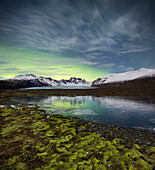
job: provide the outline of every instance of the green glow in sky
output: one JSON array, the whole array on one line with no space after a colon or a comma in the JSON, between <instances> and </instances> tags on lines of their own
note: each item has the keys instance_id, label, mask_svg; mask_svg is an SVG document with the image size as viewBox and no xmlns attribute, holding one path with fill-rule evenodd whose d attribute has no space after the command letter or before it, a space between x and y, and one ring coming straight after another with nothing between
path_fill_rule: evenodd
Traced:
<instances>
[{"instance_id":1,"label":"green glow in sky","mask_svg":"<svg viewBox=\"0 0 155 170\"><path fill-rule=\"evenodd\" d=\"M64 56L56 55L58 54L46 53L46 52L23 49L10 47L0 46L0 59L1 57L0 66L0 70L1 74L0 78L11 78L17 75L26 74L33 74L37 76L41 76L50 77L57 80L64 79L68 79L71 77L78 77L86 79L88 81L92 81L99 77L102 77L108 74L109 74L109 72L100 68L90 65L81 63L83 62L82 58L76 58Z\"/></svg>"}]
</instances>

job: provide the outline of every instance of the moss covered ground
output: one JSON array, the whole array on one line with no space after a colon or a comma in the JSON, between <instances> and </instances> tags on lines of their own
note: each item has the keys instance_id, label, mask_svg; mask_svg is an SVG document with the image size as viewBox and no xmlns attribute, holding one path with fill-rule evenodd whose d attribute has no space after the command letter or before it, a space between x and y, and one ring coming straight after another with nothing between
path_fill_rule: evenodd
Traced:
<instances>
[{"instance_id":1,"label":"moss covered ground","mask_svg":"<svg viewBox=\"0 0 155 170\"><path fill-rule=\"evenodd\" d=\"M134 143L128 147L123 139L115 138L111 140L102 137L97 133L93 133L86 130L91 126L92 122L86 122L87 126L83 125L80 125L76 119L68 118L58 115L47 115L44 111L39 109L38 106L21 106L16 108L10 107L0 107L0 169L4 170L9 169L13 170L32 169L40 170L38 169L67 170L89 170L93 169L95 170L114 169L123 170L127 169L134 170L138 170L153 169L155 166L155 146L148 146L144 145L140 146Z\"/></svg>"}]
</instances>

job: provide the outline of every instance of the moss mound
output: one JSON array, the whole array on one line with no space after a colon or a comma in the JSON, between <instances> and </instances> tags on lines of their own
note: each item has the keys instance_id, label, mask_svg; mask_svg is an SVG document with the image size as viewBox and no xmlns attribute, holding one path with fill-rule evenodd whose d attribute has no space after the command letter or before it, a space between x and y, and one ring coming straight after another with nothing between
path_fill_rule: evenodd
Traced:
<instances>
[{"instance_id":1,"label":"moss mound","mask_svg":"<svg viewBox=\"0 0 155 170\"><path fill-rule=\"evenodd\" d=\"M0 137L0 169L14 169L18 170L29 169L57 169L72 170L77 169L81 170L90 169L102 170L107 169L123 169L138 170L153 169L155 162L155 147L151 146L140 146L134 143L131 148L127 148L123 140L116 138L110 141L96 133L92 133L85 130L92 124L88 121L87 127L78 125L76 120L63 117L64 116L54 115L48 116L36 106L33 107L23 106L16 108L12 108L0 107L0 126L1 130Z\"/></svg>"}]
</instances>

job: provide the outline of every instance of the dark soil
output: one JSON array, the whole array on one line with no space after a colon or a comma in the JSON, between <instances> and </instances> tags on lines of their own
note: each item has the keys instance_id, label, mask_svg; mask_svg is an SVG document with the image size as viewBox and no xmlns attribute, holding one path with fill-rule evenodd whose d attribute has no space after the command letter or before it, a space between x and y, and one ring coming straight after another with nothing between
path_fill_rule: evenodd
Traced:
<instances>
[{"instance_id":1,"label":"dark soil","mask_svg":"<svg viewBox=\"0 0 155 170\"><path fill-rule=\"evenodd\" d=\"M145 87L145 88L137 86L136 88L136 86L131 88L129 87L117 87L119 88L113 87L108 87L92 89L26 89L18 90L20 89L6 90L0 90L1 97L16 97L21 96L19 97L26 96L53 96L51 95L58 96L84 96L88 95L97 96L134 96L141 97L150 96L155 97L155 87Z\"/></svg>"}]
</instances>

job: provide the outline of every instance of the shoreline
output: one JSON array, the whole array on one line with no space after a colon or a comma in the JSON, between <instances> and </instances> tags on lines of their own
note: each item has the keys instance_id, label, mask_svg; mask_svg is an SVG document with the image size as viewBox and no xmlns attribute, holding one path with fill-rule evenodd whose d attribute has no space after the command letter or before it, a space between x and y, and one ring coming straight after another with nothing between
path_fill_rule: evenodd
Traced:
<instances>
[{"instance_id":1,"label":"shoreline","mask_svg":"<svg viewBox=\"0 0 155 170\"><path fill-rule=\"evenodd\" d=\"M105 91L102 89L74 90L62 89L56 90L0 90L1 95L0 104L7 105L4 107L0 107L0 127L1 131L0 136L0 169L38 169L56 169L54 168L63 169L87 169L85 168L94 169L127 169L131 167L134 169L155 169L155 132L150 131L121 127L115 125L100 123L96 123L79 119L75 117L66 117L59 115L49 114L42 110L36 105L23 105L12 101L11 98L22 97L37 97L60 96L83 96L90 95L100 97L102 96L121 97L129 98L135 100L142 100L155 103L155 96L145 95L144 96L140 93L136 93L136 95L131 95L131 93L122 93L122 95L118 95L122 91ZM9 105L15 105L18 107L13 107Z\"/></svg>"},{"instance_id":2,"label":"shoreline","mask_svg":"<svg viewBox=\"0 0 155 170\"><path fill-rule=\"evenodd\" d=\"M67 168L75 169L96 168L101 169L110 167L113 169L123 169L131 167L135 169L139 168L141 169L145 168L152 169L155 167L154 154L155 156L155 134L140 130L133 130L129 128L122 128L114 125L98 124L81 120L65 117L58 115L50 115L45 113L44 110L40 110L37 106L32 107L22 106L18 108L7 107L9 108L0 108L0 126L1 130L0 137L0 168L5 169L36 169L34 168L43 169L49 169L54 168L69 169Z\"/></svg>"},{"instance_id":3,"label":"shoreline","mask_svg":"<svg viewBox=\"0 0 155 170\"><path fill-rule=\"evenodd\" d=\"M12 105L14 106L9 105L3 106L5 107L0 106L0 110L2 108L11 109L15 109L15 110L19 107L23 108L28 108L29 111L31 111L31 107L34 112L33 107L41 113L48 117L47 119L51 117L55 117L59 118L72 120L76 120L76 127L84 126L87 128L83 129L79 129L78 132L89 132L93 133L94 132L99 134L100 136L105 138L109 140L113 140L114 138L118 138L122 139L126 142L133 143L131 144L135 143L139 145L155 146L155 131L147 130L143 129L139 129L128 127L124 127L111 124L101 123L94 122L92 121L88 121L75 116L65 116L57 114L48 114L47 111L46 111L42 109L37 105L27 105L19 104L16 106ZM90 125L88 127L88 124L92 124ZM133 137L134 135L134 139Z\"/></svg>"},{"instance_id":4,"label":"shoreline","mask_svg":"<svg viewBox=\"0 0 155 170\"><path fill-rule=\"evenodd\" d=\"M142 87L138 86L128 87L123 87L119 86L121 87L101 87L93 89L0 89L0 92L2 96L6 97L25 96L47 96L51 95L62 96L83 96L87 95L98 96L124 96L143 97L155 97L155 87Z\"/></svg>"},{"instance_id":5,"label":"shoreline","mask_svg":"<svg viewBox=\"0 0 155 170\"><path fill-rule=\"evenodd\" d=\"M70 97L83 96L105 97L109 96L112 97L121 97L125 99L129 99L137 101L143 101L143 102L155 104L155 88L145 89L143 92L141 88L134 89L133 88L131 93L131 89L125 88L120 88L116 90L116 88L113 88L109 87L111 88L106 88L88 89L25 89L20 89L4 90L0 90L0 96L1 96L0 100L0 104L3 103L5 104L6 101L10 101L8 100L12 97L39 97L58 96L66 96ZM8 102L11 103L11 102L12 101Z\"/></svg>"}]
</instances>

